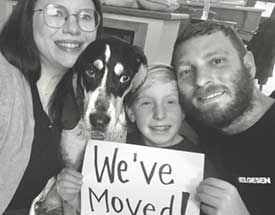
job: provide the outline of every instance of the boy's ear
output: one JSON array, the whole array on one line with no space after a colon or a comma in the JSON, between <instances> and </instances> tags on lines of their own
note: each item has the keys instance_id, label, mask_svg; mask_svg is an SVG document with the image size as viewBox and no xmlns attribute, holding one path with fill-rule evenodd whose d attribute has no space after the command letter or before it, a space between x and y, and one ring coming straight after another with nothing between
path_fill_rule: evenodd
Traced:
<instances>
[{"instance_id":1,"label":"boy's ear","mask_svg":"<svg viewBox=\"0 0 275 215\"><path fill-rule=\"evenodd\" d=\"M251 74L253 78L255 78L256 72L256 67L254 57L251 51L247 51L243 58L243 62L246 68L250 70L249 71Z\"/></svg>"},{"instance_id":2,"label":"boy's ear","mask_svg":"<svg viewBox=\"0 0 275 215\"><path fill-rule=\"evenodd\" d=\"M126 107L125 110L126 108L126 112L129 120L133 123L135 122L135 116L133 111L131 107Z\"/></svg>"}]
</instances>

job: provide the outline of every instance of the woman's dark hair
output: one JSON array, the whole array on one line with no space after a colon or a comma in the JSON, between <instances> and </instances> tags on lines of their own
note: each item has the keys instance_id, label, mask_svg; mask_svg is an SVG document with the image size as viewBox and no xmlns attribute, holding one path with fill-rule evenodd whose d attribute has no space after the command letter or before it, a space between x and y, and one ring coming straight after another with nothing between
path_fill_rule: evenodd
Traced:
<instances>
[{"instance_id":1,"label":"woman's dark hair","mask_svg":"<svg viewBox=\"0 0 275 215\"><path fill-rule=\"evenodd\" d=\"M34 40L33 35L33 12L35 4L37 0L20 0L12 12L9 18L3 27L0 36L0 50L5 57L9 62L20 70L28 81L35 81L39 80L41 67L40 61L39 52ZM102 14L100 0L92 0L94 4L96 9L99 13L101 18L99 27L97 33L97 37L100 35L102 26Z\"/></svg>"}]
</instances>

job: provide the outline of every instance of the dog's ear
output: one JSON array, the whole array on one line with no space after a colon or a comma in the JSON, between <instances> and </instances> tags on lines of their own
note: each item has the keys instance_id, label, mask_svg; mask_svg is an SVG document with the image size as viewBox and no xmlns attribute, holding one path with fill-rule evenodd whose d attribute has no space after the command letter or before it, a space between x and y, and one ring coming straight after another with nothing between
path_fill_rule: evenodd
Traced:
<instances>
[{"instance_id":1,"label":"dog's ear","mask_svg":"<svg viewBox=\"0 0 275 215\"><path fill-rule=\"evenodd\" d=\"M138 70L137 72L134 76L132 83L131 92L136 92L141 85L142 85L145 80L147 76L148 71L147 60L147 59L143 51L140 47L136 46L133 46L136 59L137 59Z\"/></svg>"},{"instance_id":2,"label":"dog's ear","mask_svg":"<svg viewBox=\"0 0 275 215\"><path fill-rule=\"evenodd\" d=\"M138 64L142 64L146 66L147 66L147 63L148 65L146 54L145 56L144 52L141 47L137 46L134 45L133 48L135 54L136 60L137 58L137 62Z\"/></svg>"},{"instance_id":3,"label":"dog's ear","mask_svg":"<svg viewBox=\"0 0 275 215\"><path fill-rule=\"evenodd\" d=\"M63 129L73 129L78 123L80 119L80 112L79 107L76 100L73 90L70 90L70 93L67 94L65 98L64 96L64 102L62 110L61 120Z\"/></svg>"},{"instance_id":4,"label":"dog's ear","mask_svg":"<svg viewBox=\"0 0 275 215\"><path fill-rule=\"evenodd\" d=\"M141 64L139 68L137 73L135 75L132 82L131 92L136 92L144 82L147 76L148 71L148 67L145 65Z\"/></svg>"},{"instance_id":5,"label":"dog's ear","mask_svg":"<svg viewBox=\"0 0 275 215\"><path fill-rule=\"evenodd\" d=\"M82 115L84 110L83 111L84 103L84 93L83 82L82 84L83 79L79 78L77 77L79 77L77 72L74 72L74 74L72 80L72 84L74 92L75 100L77 104L79 111L80 116Z\"/></svg>"},{"instance_id":6,"label":"dog's ear","mask_svg":"<svg viewBox=\"0 0 275 215\"><path fill-rule=\"evenodd\" d=\"M59 129L71 129L75 127L79 121L80 119L80 113L78 105L77 105L72 84L72 79L73 71L69 70L64 76L56 88L50 100L49 113L52 123Z\"/></svg>"},{"instance_id":7,"label":"dog's ear","mask_svg":"<svg viewBox=\"0 0 275 215\"><path fill-rule=\"evenodd\" d=\"M62 124L64 129L73 129L78 123L80 119L83 112L83 105L84 91L82 87L81 79L77 77L79 73L73 68L71 70L71 89L64 99L64 103L61 116Z\"/></svg>"}]
</instances>

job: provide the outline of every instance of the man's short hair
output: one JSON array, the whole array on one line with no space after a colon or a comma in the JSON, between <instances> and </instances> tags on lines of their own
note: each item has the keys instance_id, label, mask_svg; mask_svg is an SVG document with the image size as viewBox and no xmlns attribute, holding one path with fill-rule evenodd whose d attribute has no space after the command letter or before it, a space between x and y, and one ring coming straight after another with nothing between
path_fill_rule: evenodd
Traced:
<instances>
[{"instance_id":1,"label":"man's short hair","mask_svg":"<svg viewBox=\"0 0 275 215\"><path fill-rule=\"evenodd\" d=\"M173 55L174 56L176 48L184 42L190 39L200 36L209 35L219 31L223 32L225 36L229 37L230 40L237 51L240 57L242 57L246 54L247 50L245 45L244 43L234 28L229 25L221 24L216 22L210 21L204 21L197 23L193 24L189 24L183 32L178 37L174 45L174 48ZM173 56L172 61L172 64L174 64L173 60L174 58Z\"/></svg>"}]
</instances>

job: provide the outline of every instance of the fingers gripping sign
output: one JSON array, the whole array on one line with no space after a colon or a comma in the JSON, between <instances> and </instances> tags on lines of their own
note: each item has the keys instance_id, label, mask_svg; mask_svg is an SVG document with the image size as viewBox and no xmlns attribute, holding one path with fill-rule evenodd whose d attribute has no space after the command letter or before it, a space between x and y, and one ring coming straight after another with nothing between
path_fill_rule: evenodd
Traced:
<instances>
[{"instance_id":1,"label":"fingers gripping sign","mask_svg":"<svg viewBox=\"0 0 275 215\"><path fill-rule=\"evenodd\" d=\"M64 168L59 174L57 177L57 191L64 201L65 201L71 206L76 209L80 208L79 207L79 199L80 191L82 183L82 174L71 168Z\"/></svg>"},{"instance_id":2,"label":"fingers gripping sign","mask_svg":"<svg viewBox=\"0 0 275 215\"><path fill-rule=\"evenodd\" d=\"M210 215L248 215L250 214L245 205L236 187L229 183L225 181L215 178L208 178L203 180L197 188L197 197L201 204L201 209L205 214Z\"/></svg>"}]
</instances>

